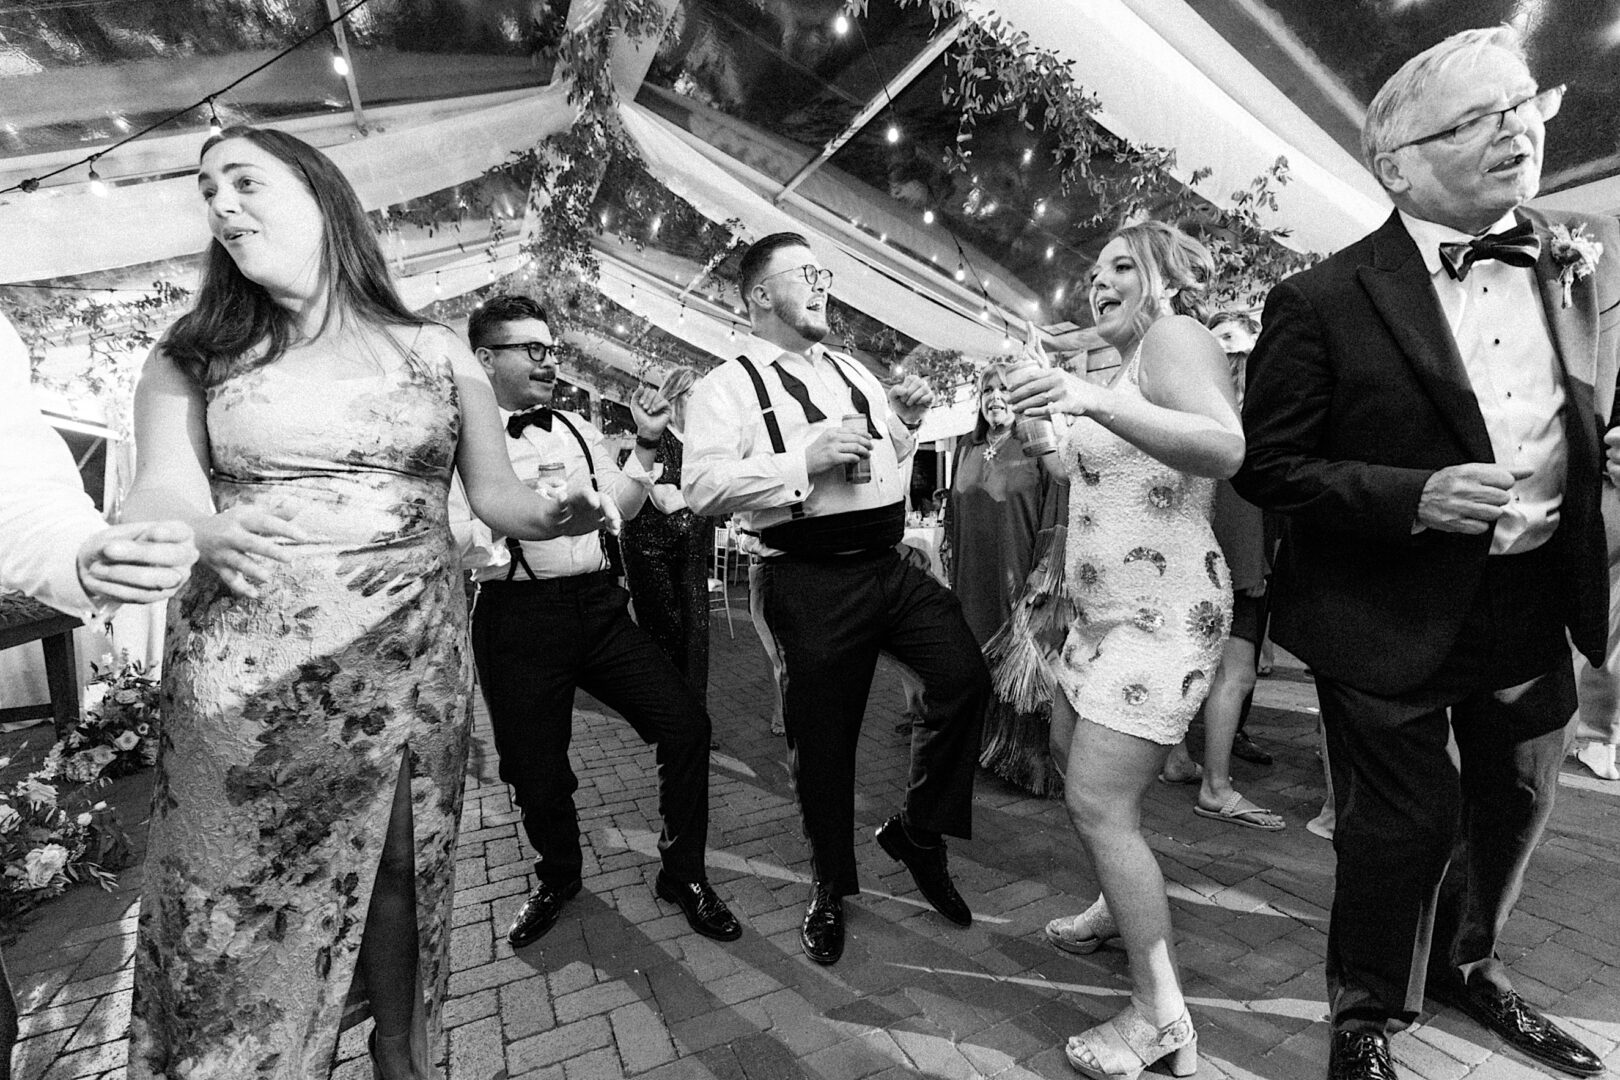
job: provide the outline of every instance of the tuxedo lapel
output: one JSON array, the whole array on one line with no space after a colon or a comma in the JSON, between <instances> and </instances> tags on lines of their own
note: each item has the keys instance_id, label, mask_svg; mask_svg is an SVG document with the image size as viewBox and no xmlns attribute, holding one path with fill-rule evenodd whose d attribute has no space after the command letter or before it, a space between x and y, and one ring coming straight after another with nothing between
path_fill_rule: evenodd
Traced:
<instances>
[{"instance_id":1,"label":"tuxedo lapel","mask_svg":"<svg viewBox=\"0 0 1620 1080\"><path fill-rule=\"evenodd\" d=\"M1374 236L1372 264L1359 267L1357 274L1372 303L1472 461L1494 461L1488 430L1446 318L1432 287L1426 263L1396 214Z\"/></svg>"},{"instance_id":2,"label":"tuxedo lapel","mask_svg":"<svg viewBox=\"0 0 1620 1080\"><path fill-rule=\"evenodd\" d=\"M1521 219L1530 221L1542 243L1542 250L1534 269L1552 340L1568 382L1583 392L1584 400L1579 402L1583 416L1592 413L1598 336L1598 320L1596 290L1590 278L1575 283L1571 291L1571 304L1565 308L1558 269L1553 260L1551 235L1548 221L1541 214L1529 209L1522 209L1518 212Z\"/></svg>"}]
</instances>

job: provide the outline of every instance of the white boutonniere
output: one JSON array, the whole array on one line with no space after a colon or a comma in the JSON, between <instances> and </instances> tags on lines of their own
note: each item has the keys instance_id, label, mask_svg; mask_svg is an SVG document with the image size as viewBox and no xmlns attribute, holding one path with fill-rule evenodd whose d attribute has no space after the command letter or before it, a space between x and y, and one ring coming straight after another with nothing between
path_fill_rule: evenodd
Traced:
<instances>
[{"instance_id":1,"label":"white boutonniere","mask_svg":"<svg viewBox=\"0 0 1620 1080\"><path fill-rule=\"evenodd\" d=\"M1571 290L1576 281L1592 274L1605 246L1589 235L1582 223L1572 229L1563 225L1550 226L1551 243L1550 256L1558 271L1558 280L1562 290L1562 307L1567 308L1571 303Z\"/></svg>"}]
</instances>

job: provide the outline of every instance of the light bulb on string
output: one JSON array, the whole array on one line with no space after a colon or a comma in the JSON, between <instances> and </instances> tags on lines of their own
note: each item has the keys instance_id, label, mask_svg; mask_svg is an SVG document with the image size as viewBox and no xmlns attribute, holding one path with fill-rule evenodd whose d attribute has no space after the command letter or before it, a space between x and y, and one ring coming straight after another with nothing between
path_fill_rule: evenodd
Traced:
<instances>
[{"instance_id":1,"label":"light bulb on string","mask_svg":"<svg viewBox=\"0 0 1620 1080\"><path fill-rule=\"evenodd\" d=\"M1055 254L1055 245L1048 245L1045 251L1045 259L1049 261L1053 259Z\"/></svg>"},{"instance_id":2,"label":"light bulb on string","mask_svg":"<svg viewBox=\"0 0 1620 1080\"><path fill-rule=\"evenodd\" d=\"M1022 164L1027 166L1032 162L1033 156L1033 148L1026 148L1022 154Z\"/></svg>"},{"instance_id":3,"label":"light bulb on string","mask_svg":"<svg viewBox=\"0 0 1620 1080\"><path fill-rule=\"evenodd\" d=\"M433 279L433 291L435 296L442 296L442 286L439 271L435 271Z\"/></svg>"},{"instance_id":4,"label":"light bulb on string","mask_svg":"<svg viewBox=\"0 0 1620 1080\"><path fill-rule=\"evenodd\" d=\"M217 113L213 98L209 98L207 102L210 116L209 129L209 137L216 138L222 134L223 126Z\"/></svg>"},{"instance_id":5,"label":"light bulb on string","mask_svg":"<svg viewBox=\"0 0 1620 1080\"><path fill-rule=\"evenodd\" d=\"M332 54L332 67L336 75L340 77L348 77L351 71L350 64L340 48L334 47Z\"/></svg>"},{"instance_id":6,"label":"light bulb on string","mask_svg":"<svg viewBox=\"0 0 1620 1080\"><path fill-rule=\"evenodd\" d=\"M980 316L980 320L987 322L990 320L990 310L987 304L981 307Z\"/></svg>"},{"instance_id":7,"label":"light bulb on string","mask_svg":"<svg viewBox=\"0 0 1620 1080\"><path fill-rule=\"evenodd\" d=\"M887 242L887 232L880 232L878 237L881 244Z\"/></svg>"},{"instance_id":8,"label":"light bulb on string","mask_svg":"<svg viewBox=\"0 0 1620 1080\"><path fill-rule=\"evenodd\" d=\"M1012 347L1012 340L1010 336L1010 332L1004 330L1004 334L1001 343L1001 351L1011 351Z\"/></svg>"},{"instance_id":9,"label":"light bulb on string","mask_svg":"<svg viewBox=\"0 0 1620 1080\"><path fill-rule=\"evenodd\" d=\"M834 18L833 27L835 33L840 36L847 34L850 28L850 23L848 17L845 13L841 12Z\"/></svg>"},{"instance_id":10,"label":"light bulb on string","mask_svg":"<svg viewBox=\"0 0 1620 1080\"><path fill-rule=\"evenodd\" d=\"M957 282L961 282L965 280L966 274L965 268L963 264L959 262L958 266L954 274L954 278Z\"/></svg>"},{"instance_id":11,"label":"light bulb on string","mask_svg":"<svg viewBox=\"0 0 1620 1080\"><path fill-rule=\"evenodd\" d=\"M923 220L926 225L930 225L934 224L936 215L932 208L924 210L923 216Z\"/></svg>"},{"instance_id":12,"label":"light bulb on string","mask_svg":"<svg viewBox=\"0 0 1620 1080\"><path fill-rule=\"evenodd\" d=\"M734 342L736 339L736 328L733 324L728 331L728 341Z\"/></svg>"},{"instance_id":13,"label":"light bulb on string","mask_svg":"<svg viewBox=\"0 0 1620 1080\"><path fill-rule=\"evenodd\" d=\"M1043 217L1046 211L1047 207L1046 201L1043 199L1036 202L1034 206L1034 215L1037 219Z\"/></svg>"},{"instance_id":14,"label":"light bulb on string","mask_svg":"<svg viewBox=\"0 0 1620 1080\"><path fill-rule=\"evenodd\" d=\"M94 164L96 157L90 159L88 174L89 190L91 194L101 198L106 198L109 194L108 186L96 170Z\"/></svg>"},{"instance_id":15,"label":"light bulb on string","mask_svg":"<svg viewBox=\"0 0 1620 1080\"><path fill-rule=\"evenodd\" d=\"M892 144L896 144L900 141L901 135L900 129L897 124L891 122L886 131L886 138L888 143Z\"/></svg>"},{"instance_id":16,"label":"light bulb on string","mask_svg":"<svg viewBox=\"0 0 1620 1080\"><path fill-rule=\"evenodd\" d=\"M686 316L686 305L682 303L678 312L677 321L678 324L683 324Z\"/></svg>"}]
</instances>

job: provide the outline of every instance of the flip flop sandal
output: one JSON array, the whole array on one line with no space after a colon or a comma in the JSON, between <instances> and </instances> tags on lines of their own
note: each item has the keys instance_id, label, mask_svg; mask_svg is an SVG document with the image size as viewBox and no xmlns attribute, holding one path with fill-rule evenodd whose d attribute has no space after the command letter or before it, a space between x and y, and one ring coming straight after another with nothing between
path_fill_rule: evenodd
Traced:
<instances>
[{"instance_id":1,"label":"flip flop sandal","mask_svg":"<svg viewBox=\"0 0 1620 1080\"><path fill-rule=\"evenodd\" d=\"M1264 815L1274 815L1267 809L1255 806L1240 810L1238 808L1243 801L1242 794L1235 792L1222 805L1219 810L1210 810L1200 805L1195 805L1193 812L1199 816L1263 831L1281 831L1286 827L1284 823L1271 824L1257 819Z\"/></svg>"}]
</instances>

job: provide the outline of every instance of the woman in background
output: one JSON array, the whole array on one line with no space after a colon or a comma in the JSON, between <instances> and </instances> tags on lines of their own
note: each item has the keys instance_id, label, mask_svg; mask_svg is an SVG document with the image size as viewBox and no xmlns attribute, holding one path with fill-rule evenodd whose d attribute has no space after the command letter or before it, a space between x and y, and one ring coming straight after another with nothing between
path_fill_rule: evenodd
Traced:
<instances>
[{"instance_id":1,"label":"woman in background","mask_svg":"<svg viewBox=\"0 0 1620 1080\"><path fill-rule=\"evenodd\" d=\"M234 126L204 143L198 181L212 239L196 301L148 358L136 396L137 474L123 510L129 520L180 519L193 527L200 559L189 587L170 607L163 671L163 725L136 950L129 1076L197 1080L307 1080L331 1075L340 1030L369 1013L376 1020L369 1047L377 1080L431 1078L447 982L455 850L470 732L470 678L465 606L445 510L452 470L459 473L474 509L497 530L532 539L597 530L603 520L594 494L532 493L512 474L488 379L466 346L445 328L413 315L395 294L373 231L351 186L325 154L281 131Z\"/></svg>"},{"instance_id":2,"label":"woman in background","mask_svg":"<svg viewBox=\"0 0 1620 1080\"><path fill-rule=\"evenodd\" d=\"M659 394L670 403L673 417L658 443L654 459L664 467L649 496L649 506L623 526L621 544L636 620L683 675L697 700L706 706L709 663L709 580L714 559L715 520L691 512L680 492L685 405L698 376L690 367L676 367L664 379Z\"/></svg>"},{"instance_id":3,"label":"woman in background","mask_svg":"<svg viewBox=\"0 0 1620 1080\"><path fill-rule=\"evenodd\" d=\"M950 586L961 603L964 618L982 648L997 640L987 651L995 690L986 722L980 764L1018 787L1042 796L1056 792L1060 783L1048 751L1051 683L1044 675L1045 659L1026 627L1009 626L1016 603L1022 599L1037 559L1037 548L1046 551L1065 513L1064 487L1054 474L1055 452L1030 458L1014 433L1014 417L1007 400L1005 366L992 363L981 372L977 384L979 413L973 432L958 451L945 511L942 550Z\"/></svg>"}]
</instances>

